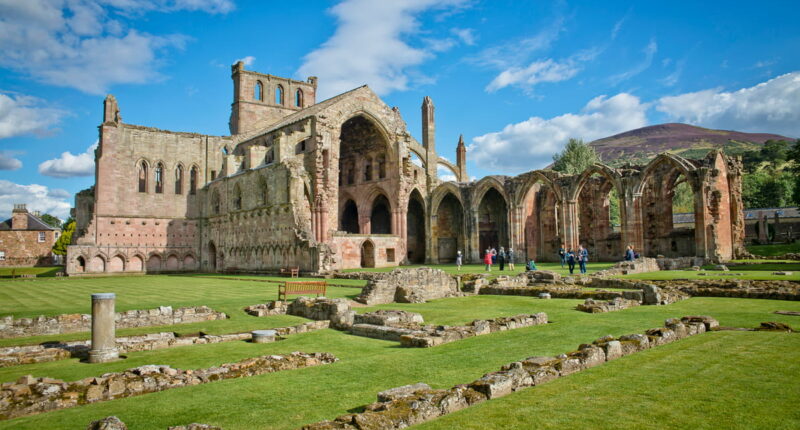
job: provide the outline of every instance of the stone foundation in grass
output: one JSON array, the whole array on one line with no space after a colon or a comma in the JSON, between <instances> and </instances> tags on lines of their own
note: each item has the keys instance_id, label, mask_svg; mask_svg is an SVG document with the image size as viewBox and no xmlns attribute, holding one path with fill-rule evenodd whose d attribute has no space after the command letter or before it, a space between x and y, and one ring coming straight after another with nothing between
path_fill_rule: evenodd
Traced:
<instances>
[{"instance_id":1,"label":"stone foundation in grass","mask_svg":"<svg viewBox=\"0 0 800 430\"><path fill-rule=\"evenodd\" d=\"M0 318L0 339L81 332L91 330L91 314L63 314L51 317L41 316L34 318L24 318L14 319L12 315ZM117 329L191 323L226 319L229 317L224 313L215 311L207 306L187 307L174 309L170 306L166 306L147 310L133 310L115 313L115 321Z\"/></svg>"},{"instance_id":2,"label":"stone foundation in grass","mask_svg":"<svg viewBox=\"0 0 800 430\"><path fill-rule=\"evenodd\" d=\"M372 276L360 294L355 300L368 305L394 303L423 303L430 300L448 297L454 297L462 295L458 288L458 281L443 270L422 267L411 269L396 269L388 273L384 273L379 276Z\"/></svg>"},{"instance_id":3,"label":"stone foundation in grass","mask_svg":"<svg viewBox=\"0 0 800 430\"><path fill-rule=\"evenodd\" d=\"M525 314L509 317L503 317L487 320L476 320L465 326L427 326L418 331L400 336L400 342L403 347L432 347L471 337L538 325L547 324L548 320L547 314L543 313Z\"/></svg>"},{"instance_id":4,"label":"stone foundation in grass","mask_svg":"<svg viewBox=\"0 0 800 430\"><path fill-rule=\"evenodd\" d=\"M35 378L31 376L25 376L14 382L3 383L0 387L0 420L8 419L92 403L141 395L170 389L228 379L247 377L280 371L327 364L337 361L336 357L328 353L308 353L295 352L288 355L272 355L246 359L235 363L228 363L205 369L183 370L161 365L147 365L114 373L107 373L99 377L91 377L69 382L51 378Z\"/></svg>"},{"instance_id":5,"label":"stone foundation in grass","mask_svg":"<svg viewBox=\"0 0 800 430\"><path fill-rule=\"evenodd\" d=\"M592 313L602 313L622 310L640 305L639 301L623 299L619 297L609 301L597 301L593 299L588 299L582 304L577 305L576 309L583 312Z\"/></svg>"},{"instance_id":6,"label":"stone foundation in grass","mask_svg":"<svg viewBox=\"0 0 800 430\"><path fill-rule=\"evenodd\" d=\"M719 325L714 318L702 316L666 320L665 327L649 330L644 334L636 334L618 337L606 336L588 344L581 344L576 351L553 357L532 357L505 365L498 371L487 374L475 381L446 389L433 389L422 383L395 388L379 393L377 402L366 406L363 412L343 415L331 421L325 421L304 426L303 430L368 430L377 429L386 430L401 429L428 421L491 399L502 397L519 390L543 384L560 377L566 376L630 354L675 341L690 336L705 332Z\"/></svg>"}]
</instances>

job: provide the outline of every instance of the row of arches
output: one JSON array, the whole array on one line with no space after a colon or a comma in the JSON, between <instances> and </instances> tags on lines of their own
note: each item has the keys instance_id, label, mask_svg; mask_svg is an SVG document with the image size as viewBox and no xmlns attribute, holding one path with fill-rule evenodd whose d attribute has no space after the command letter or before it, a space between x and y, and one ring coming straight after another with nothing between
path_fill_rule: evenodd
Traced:
<instances>
[{"instance_id":1,"label":"row of arches","mask_svg":"<svg viewBox=\"0 0 800 430\"><path fill-rule=\"evenodd\" d=\"M135 254L129 257L119 253L109 256L101 254L96 254L92 256L84 255L78 255L75 259L75 273L120 273L127 272L131 273L138 272L191 271L198 270L197 260L193 252L182 255L175 253L169 253L165 255L157 253L151 253L146 258L144 254Z\"/></svg>"},{"instance_id":2,"label":"row of arches","mask_svg":"<svg viewBox=\"0 0 800 430\"><path fill-rule=\"evenodd\" d=\"M277 84L274 88L274 103L281 106L285 105L285 93L284 88L281 84ZM253 96L254 100L261 101L265 101L265 87L261 81L256 81L254 88L254 92ZM304 107L304 94L302 89L297 89L294 95L293 106L300 108Z\"/></svg>"},{"instance_id":3,"label":"row of arches","mask_svg":"<svg viewBox=\"0 0 800 430\"><path fill-rule=\"evenodd\" d=\"M150 165L148 161L144 160L140 160L137 164L138 176L137 188L139 193L150 193ZM157 194L163 194L165 190L167 180L166 175L166 171L164 163L159 161L154 165L152 178L153 188L153 192ZM178 163L175 167L172 181L174 194L179 195L184 193L186 179L184 164ZM189 168L188 193L192 195L196 194L199 176L199 169L195 164Z\"/></svg>"}]
</instances>

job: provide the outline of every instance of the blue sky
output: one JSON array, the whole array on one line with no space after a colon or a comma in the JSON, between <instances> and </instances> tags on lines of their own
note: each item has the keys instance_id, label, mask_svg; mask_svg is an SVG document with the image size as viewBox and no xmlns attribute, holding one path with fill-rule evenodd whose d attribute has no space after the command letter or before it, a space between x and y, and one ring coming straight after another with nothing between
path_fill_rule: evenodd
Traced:
<instances>
[{"instance_id":1,"label":"blue sky","mask_svg":"<svg viewBox=\"0 0 800 430\"><path fill-rule=\"evenodd\" d=\"M570 136L588 141L646 125L676 121L716 128L777 133L800 137L800 9L791 1L646 2L446 0L243 1L239 0L0 0L0 215L9 213L12 203L25 202L32 208L66 217L75 192L93 184L93 154L105 93L116 95L124 122L173 130L226 135L232 92L229 65L244 58L250 70L302 79L317 74L321 96L330 96L367 83L390 105L399 107L412 133L419 139L421 98L429 94L436 105L437 150L452 161L459 133L467 140L469 175L512 174L545 166Z\"/></svg>"}]
</instances>

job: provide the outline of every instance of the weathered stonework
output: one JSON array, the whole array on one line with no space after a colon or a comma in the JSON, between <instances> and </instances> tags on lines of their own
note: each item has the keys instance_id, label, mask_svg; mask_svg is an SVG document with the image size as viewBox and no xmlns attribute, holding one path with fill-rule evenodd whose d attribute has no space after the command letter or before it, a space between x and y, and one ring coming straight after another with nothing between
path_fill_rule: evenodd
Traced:
<instances>
[{"instance_id":1,"label":"weathered stonework","mask_svg":"<svg viewBox=\"0 0 800 430\"><path fill-rule=\"evenodd\" d=\"M24 318L14 319L12 315L0 318L0 339L44 335L72 333L91 330L91 316L87 314L63 314L53 317L41 316L34 318ZM225 319L229 317L224 313L215 311L206 306L186 307L174 309L170 306L145 310L133 310L115 313L116 328L129 328L181 324Z\"/></svg>"},{"instance_id":2,"label":"weathered stonework","mask_svg":"<svg viewBox=\"0 0 800 430\"><path fill-rule=\"evenodd\" d=\"M544 324L548 324L548 318L545 313L529 314L510 317L503 317L487 320L476 320L465 326L452 326L426 327L419 331L401 336L400 341L403 347L433 347L470 337Z\"/></svg>"},{"instance_id":3,"label":"weathered stonework","mask_svg":"<svg viewBox=\"0 0 800 430\"><path fill-rule=\"evenodd\" d=\"M597 301L593 299L588 299L582 304L577 305L576 309L583 312L592 313L602 313L623 310L632 307L639 306L641 302L634 300L629 300L618 297L609 301Z\"/></svg>"},{"instance_id":4,"label":"weathered stonework","mask_svg":"<svg viewBox=\"0 0 800 430\"><path fill-rule=\"evenodd\" d=\"M11 218L0 222L0 250L4 258L0 260L0 267L18 267L42 265L50 265L54 263L53 259L52 248L61 232L60 229L49 226L38 217L38 213L34 214L29 213L25 204L15 204Z\"/></svg>"},{"instance_id":5,"label":"weathered stonework","mask_svg":"<svg viewBox=\"0 0 800 430\"><path fill-rule=\"evenodd\" d=\"M287 311L288 314L302 317L314 320L326 320L330 321L330 327L339 330L346 330L353 326L355 315L346 299L338 299L316 298L300 297L289 304Z\"/></svg>"},{"instance_id":6,"label":"weathered stonework","mask_svg":"<svg viewBox=\"0 0 800 430\"><path fill-rule=\"evenodd\" d=\"M414 269L396 269L378 278L368 281L361 294L354 300L368 305L383 304L396 302L401 303L423 303L428 300L459 296L458 281L442 270L422 267Z\"/></svg>"}]
</instances>

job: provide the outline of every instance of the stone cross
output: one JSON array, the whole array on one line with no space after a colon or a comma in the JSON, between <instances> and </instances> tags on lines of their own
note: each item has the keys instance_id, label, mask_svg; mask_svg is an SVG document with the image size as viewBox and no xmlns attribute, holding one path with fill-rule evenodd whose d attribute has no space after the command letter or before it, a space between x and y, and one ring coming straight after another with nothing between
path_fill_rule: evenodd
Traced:
<instances>
[{"instance_id":1,"label":"stone cross","mask_svg":"<svg viewBox=\"0 0 800 430\"><path fill-rule=\"evenodd\" d=\"M115 329L115 293L97 293L92 295L92 320L91 349L89 352L89 363L101 363L113 361L119 358L119 354L116 346Z\"/></svg>"}]
</instances>

